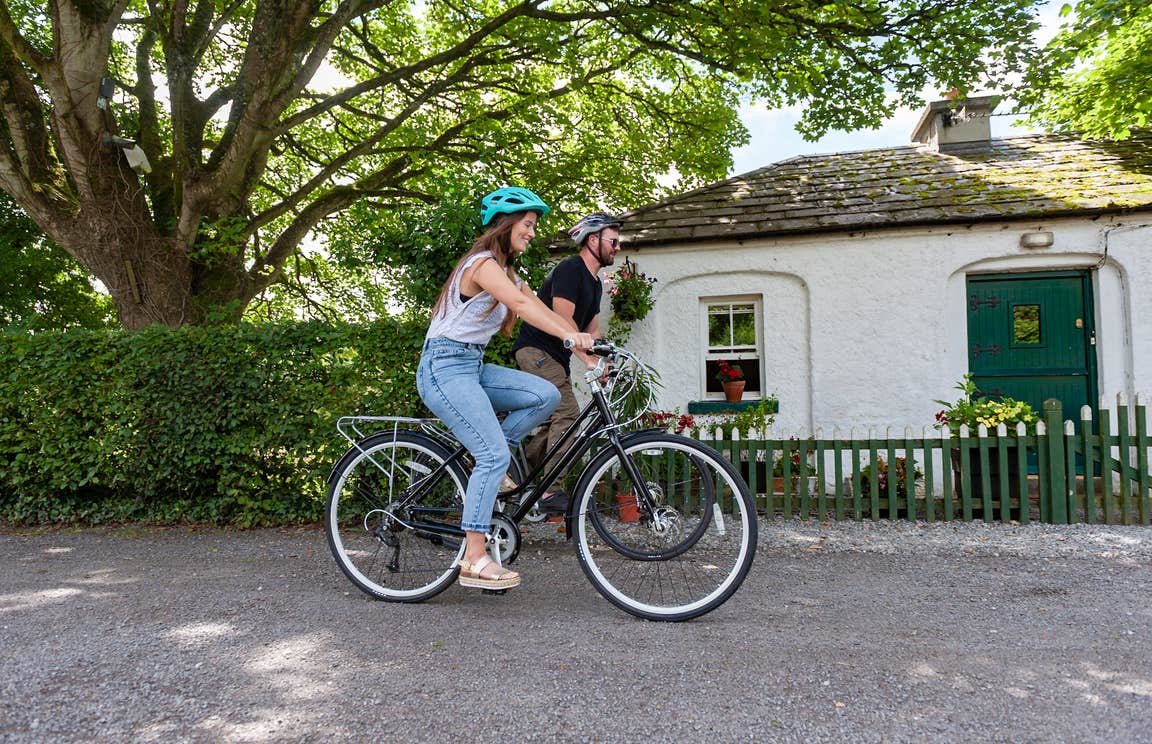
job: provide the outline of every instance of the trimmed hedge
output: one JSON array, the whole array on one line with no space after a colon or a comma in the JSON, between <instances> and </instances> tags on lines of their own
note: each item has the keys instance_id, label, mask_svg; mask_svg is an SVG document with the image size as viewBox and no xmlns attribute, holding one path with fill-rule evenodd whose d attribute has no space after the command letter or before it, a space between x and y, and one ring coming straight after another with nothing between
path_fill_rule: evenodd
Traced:
<instances>
[{"instance_id":1,"label":"trimmed hedge","mask_svg":"<svg viewBox=\"0 0 1152 744\"><path fill-rule=\"evenodd\" d=\"M112 521L199 522L244 526L314 522L322 516L326 474L348 445L333 428L340 415L427 415L415 391L415 370L426 325L386 319L371 324L339 326L315 322L227 327L155 328L137 332L77 330L29 335L0 334L0 520L17 523L102 522Z\"/></svg>"}]
</instances>

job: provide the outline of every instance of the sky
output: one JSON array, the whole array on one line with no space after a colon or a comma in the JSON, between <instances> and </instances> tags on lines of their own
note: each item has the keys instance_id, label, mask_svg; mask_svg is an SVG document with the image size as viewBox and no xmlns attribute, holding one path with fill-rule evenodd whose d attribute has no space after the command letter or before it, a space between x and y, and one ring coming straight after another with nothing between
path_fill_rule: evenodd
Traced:
<instances>
[{"instance_id":1,"label":"sky","mask_svg":"<svg viewBox=\"0 0 1152 744\"><path fill-rule=\"evenodd\" d=\"M741 120L752 136L748 145L734 149L732 153L733 163L729 175L734 176L800 155L819 154L907 145L911 143L911 134L924 108L899 110L877 130L863 130L849 133L832 132L816 142L806 142L794 128L803 109L799 106L770 110L763 106L746 105L741 108ZM1002 115L1011 110L1011 101L1003 101L991 119L991 133L994 138L1015 136L1036 131L1018 124L1019 117ZM1042 25L1035 35L1038 44L1043 45L1054 35L1063 20L1058 16L1063 0L1052 0L1041 5L1038 16ZM929 101L939 99L938 91L925 91L921 94ZM990 91L975 91L974 96Z\"/></svg>"},{"instance_id":2,"label":"sky","mask_svg":"<svg viewBox=\"0 0 1152 744\"><path fill-rule=\"evenodd\" d=\"M850 132L831 132L816 142L805 141L795 129L801 113L801 107L768 110L763 107L747 105L741 108L741 120L752 135L750 144L732 150L733 163L729 176L739 175L798 155L819 154L910 145L912 132L924 109L901 109L879 129ZM998 115L1011 110L1011 102L1004 102L999 106L991 120L991 133L994 138L1015 136L1036 131L1018 124L1018 117Z\"/></svg>"}]
</instances>

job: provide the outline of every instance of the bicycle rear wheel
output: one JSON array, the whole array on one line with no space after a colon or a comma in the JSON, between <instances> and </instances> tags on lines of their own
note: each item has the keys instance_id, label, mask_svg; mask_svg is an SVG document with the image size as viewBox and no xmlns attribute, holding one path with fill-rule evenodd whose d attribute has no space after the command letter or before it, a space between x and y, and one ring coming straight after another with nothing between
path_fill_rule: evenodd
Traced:
<instances>
[{"instance_id":1,"label":"bicycle rear wheel","mask_svg":"<svg viewBox=\"0 0 1152 744\"><path fill-rule=\"evenodd\" d=\"M370 435L348 451L334 469L330 481L325 523L330 548L340 569L358 588L374 597L389 601L418 602L432 597L450 586L458 574L457 560L463 555L463 539L451 531L458 528L467 478L459 464L444 465L450 454L442 445L417 432L399 430ZM418 500L411 499L416 488L423 494Z\"/></svg>"},{"instance_id":2,"label":"bicycle rear wheel","mask_svg":"<svg viewBox=\"0 0 1152 744\"><path fill-rule=\"evenodd\" d=\"M575 519L578 554L583 571L599 592L615 606L634 615L653 620L678 621L698 617L719 607L738 589L751 566L756 549L757 525L753 498L737 471L718 453L693 439L657 432L646 432L626 437L621 441L626 454L635 464L657 504L653 512L637 505L633 485L616 450L608 448L595 457L581 476L577 489Z\"/></svg>"}]
</instances>

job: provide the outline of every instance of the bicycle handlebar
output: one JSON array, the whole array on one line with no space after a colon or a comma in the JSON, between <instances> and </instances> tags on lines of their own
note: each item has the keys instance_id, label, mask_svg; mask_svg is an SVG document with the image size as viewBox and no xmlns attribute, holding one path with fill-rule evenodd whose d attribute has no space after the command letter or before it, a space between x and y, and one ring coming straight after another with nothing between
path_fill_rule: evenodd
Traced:
<instances>
[{"instance_id":1,"label":"bicycle handlebar","mask_svg":"<svg viewBox=\"0 0 1152 744\"><path fill-rule=\"evenodd\" d=\"M595 339L593 346L588 352L594 354L601 356L610 356L617 353L618 349L615 345L608 341L601 339ZM570 338L566 338L562 340L564 349L572 349L575 345L574 339Z\"/></svg>"},{"instance_id":2,"label":"bicycle handlebar","mask_svg":"<svg viewBox=\"0 0 1152 744\"><path fill-rule=\"evenodd\" d=\"M591 350L591 353L603 356L609 356L618 352L618 347L614 344L608 341L601 339L596 339Z\"/></svg>"}]
</instances>

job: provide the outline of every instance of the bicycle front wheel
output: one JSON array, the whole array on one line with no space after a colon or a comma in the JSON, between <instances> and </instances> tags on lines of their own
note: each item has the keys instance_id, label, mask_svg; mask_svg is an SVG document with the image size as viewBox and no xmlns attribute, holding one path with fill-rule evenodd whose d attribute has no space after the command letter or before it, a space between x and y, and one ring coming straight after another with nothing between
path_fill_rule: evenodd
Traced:
<instances>
[{"instance_id":1,"label":"bicycle front wheel","mask_svg":"<svg viewBox=\"0 0 1152 744\"><path fill-rule=\"evenodd\" d=\"M457 562L464 552L463 539L452 531L459 526L467 479L459 464L444 464L450 455L442 445L417 432L399 430L370 435L348 451L334 469L329 488L325 525L330 548L340 569L358 588L374 597L390 601L415 602L427 599L450 587L458 572Z\"/></svg>"},{"instance_id":2,"label":"bicycle front wheel","mask_svg":"<svg viewBox=\"0 0 1152 744\"><path fill-rule=\"evenodd\" d=\"M651 509L637 501L635 487L618 453L610 447L596 456L581 476L576 492L575 528L580 565L596 589L617 608L650 620L678 621L696 618L719 607L739 588L753 562L757 537L756 511L749 489L732 465L714 450L694 440L661 432L645 432L624 437L621 446L635 465L654 503Z\"/></svg>"}]
</instances>

